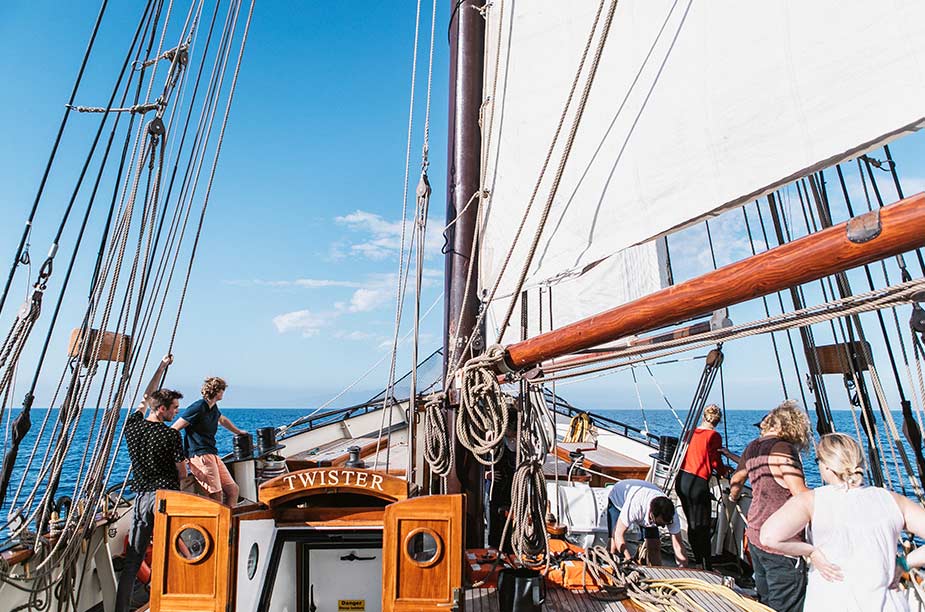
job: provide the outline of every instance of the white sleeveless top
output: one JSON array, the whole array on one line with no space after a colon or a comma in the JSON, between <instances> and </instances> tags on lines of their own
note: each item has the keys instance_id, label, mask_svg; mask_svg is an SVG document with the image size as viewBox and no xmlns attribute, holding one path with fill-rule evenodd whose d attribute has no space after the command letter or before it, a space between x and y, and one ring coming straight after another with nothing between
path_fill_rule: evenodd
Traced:
<instances>
[{"instance_id":1,"label":"white sleeveless top","mask_svg":"<svg viewBox=\"0 0 925 612\"><path fill-rule=\"evenodd\" d=\"M897 546L904 523L903 517L895 501L887 490L875 487L863 487L846 490L831 484L814 490L814 511L811 525L812 541L825 555L829 561L840 566L844 575L844 581L830 583L814 569L810 569L804 612L829 611L859 612L886 611L906 612L910 609L902 591L888 589L894 575Z\"/></svg>"}]
</instances>

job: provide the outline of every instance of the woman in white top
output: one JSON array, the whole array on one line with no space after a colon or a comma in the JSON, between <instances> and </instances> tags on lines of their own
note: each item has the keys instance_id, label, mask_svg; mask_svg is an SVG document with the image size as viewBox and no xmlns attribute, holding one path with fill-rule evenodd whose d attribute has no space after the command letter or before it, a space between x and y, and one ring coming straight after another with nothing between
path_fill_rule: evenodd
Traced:
<instances>
[{"instance_id":1,"label":"woman in white top","mask_svg":"<svg viewBox=\"0 0 925 612\"><path fill-rule=\"evenodd\" d=\"M877 487L868 487L863 484L863 455L860 446L850 437L843 434L829 434L821 438L816 451L820 474L827 485L793 497L764 523L760 536L764 544L787 555L809 557L811 565L804 607L805 612L837 610L844 611L909 611L905 597L896 587L899 572L897 562L912 568L925 565L925 548L920 548L903 558L897 558L898 543L903 528L920 537L925 536L925 510L907 498ZM811 523L812 544L794 538Z\"/></svg>"}]
</instances>

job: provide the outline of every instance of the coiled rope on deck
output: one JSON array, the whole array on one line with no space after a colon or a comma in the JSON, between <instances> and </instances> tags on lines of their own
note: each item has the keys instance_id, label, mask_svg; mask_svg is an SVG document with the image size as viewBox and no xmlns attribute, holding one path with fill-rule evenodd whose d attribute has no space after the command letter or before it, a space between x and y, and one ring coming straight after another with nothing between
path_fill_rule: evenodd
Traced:
<instances>
[{"instance_id":1,"label":"coiled rope on deck","mask_svg":"<svg viewBox=\"0 0 925 612\"><path fill-rule=\"evenodd\" d=\"M728 604L745 612L774 612L771 608L741 595L728 587L693 578L650 579L640 569L610 553L605 547L596 546L578 555L585 569L604 592L626 597L643 610L647 612L711 612L691 597L691 591L722 597Z\"/></svg>"}]
</instances>

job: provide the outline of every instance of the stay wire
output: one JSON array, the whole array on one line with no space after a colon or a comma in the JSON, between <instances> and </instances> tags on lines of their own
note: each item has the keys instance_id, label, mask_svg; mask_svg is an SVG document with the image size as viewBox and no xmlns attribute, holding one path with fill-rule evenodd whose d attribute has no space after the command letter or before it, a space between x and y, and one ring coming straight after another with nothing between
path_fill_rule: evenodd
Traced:
<instances>
[{"instance_id":1,"label":"stay wire","mask_svg":"<svg viewBox=\"0 0 925 612\"><path fill-rule=\"evenodd\" d=\"M71 107L77 94L108 4L108 0L102 0L102 2L73 87L61 121L35 197L18 246L14 256L13 261L3 292L0 296L0 313L2 313L8 293L21 257L42 197L49 176L72 109Z\"/></svg>"}]
</instances>

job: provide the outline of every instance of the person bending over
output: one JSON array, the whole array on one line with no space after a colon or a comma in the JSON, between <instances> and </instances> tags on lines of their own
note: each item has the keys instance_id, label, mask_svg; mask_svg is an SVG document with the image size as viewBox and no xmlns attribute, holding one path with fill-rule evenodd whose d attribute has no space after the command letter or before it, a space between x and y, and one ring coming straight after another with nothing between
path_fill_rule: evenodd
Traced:
<instances>
[{"instance_id":1,"label":"person bending over","mask_svg":"<svg viewBox=\"0 0 925 612\"><path fill-rule=\"evenodd\" d=\"M219 424L236 434L246 433L234 425L219 409L218 402L222 400L228 383L218 377L208 377L201 387L202 398L188 406L172 426L176 430L183 431L185 435L184 443L189 459L190 470L201 487L212 498L229 506L234 506L238 502L239 488L218 455L216 444L216 435Z\"/></svg>"},{"instance_id":2,"label":"person bending over","mask_svg":"<svg viewBox=\"0 0 925 612\"><path fill-rule=\"evenodd\" d=\"M128 449L133 475L132 487L136 495L134 499L132 520L124 565L119 578L114 612L129 612L135 579L152 537L154 525L154 510L156 494L158 489L180 490L180 479L186 475L185 456L179 432L166 425L176 416L182 396L179 392L167 389L154 390L163 376L165 370L172 361L172 356L168 355L162 360L145 393L144 399L126 421L124 435ZM151 412L145 417L144 412L149 406Z\"/></svg>"},{"instance_id":3,"label":"person bending over","mask_svg":"<svg viewBox=\"0 0 925 612\"><path fill-rule=\"evenodd\" d=\"M676 561L679 567L686 567L688 563L687 555L680 537L680 523L673 504L656 485L642 480L625 479L618 482L612 487L608 497L608 526L610 534L610 552L621 555L629 561L631 556L626 546L625 535L627 530L639 527L643 531L649 563L653 565L661 565L661 551L658 527L667 527L671 537Z\"/></svg>"},{"instance_id":4,"label":"person bending over","mask_svg":"<svg viewBox=\"0 0 925 612\"><path fill-rule=\"evenodd\" d=\"M925 565L925 548L920 547L905 558L896 556L900 536L904 529L925 538L925 509L908 498L881 488L863 485L864 455L859 443L843 433L822 436L817 448L820 475L827 485L796 495L766 520L760 532L763 544L784 554L809 558L811 566L803 611L811 612L837 610L847 612L885 611L904 612L909 610L908 599L896 587L902 571ZM813 543L806 543L800 536L810 523Z\"/></svg>"}]
</instances>

